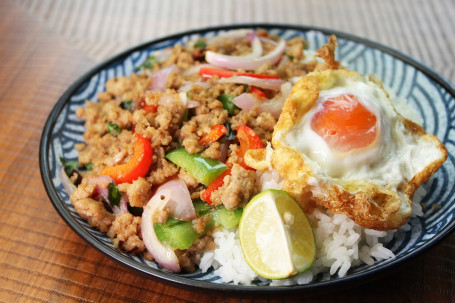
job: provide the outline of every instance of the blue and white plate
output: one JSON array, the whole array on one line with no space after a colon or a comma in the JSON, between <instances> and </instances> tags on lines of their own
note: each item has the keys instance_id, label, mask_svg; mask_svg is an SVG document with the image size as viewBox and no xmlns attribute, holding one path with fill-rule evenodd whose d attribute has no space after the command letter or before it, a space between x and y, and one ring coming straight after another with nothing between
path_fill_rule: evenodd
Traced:
<instances>
[{"instance_id":1,"label":"blue and white plate","mask_svg":"<svg viewBox=\"0 0 455 303\"><path fill-rule=\"evenodd\" d=\"M135 47L116 56L95 67L73 84L58 101L48 119L42 134L40 149L40 166L43 181L51 202L62 217L75 232L101 252L128 267L142 274L181 286L191 286L205 289L244 292L282 292L318 290L325 287L363 281L422 252L440 240L454 228L455 204L454 184L455 180L455 90L450 84L428 68L399 52L373 42L340 32L318 28L298 26L263 24L240 25L209 28L186 32L163 38ZM259 28L266 29L287 39L297 36L302 36L309 41L310 48L315 50L327 42L329 34L336 34L338 38L337 58L350 68L364 74L374 73L400 97L406 98L418 111L424 120L424 127L428 132L436 135L447 147L449 154L448 159L434 177L424 187L428 191L423 200L427 210L423 217L410 219L411 230L400 234L388 247L396 254L395 258L378 262L371 266L362 266L351 269L345 277L341 278L334 276L318 276L315 281L307 285L285 286L270 286L265 282L249 286L226 284L212 272L203 273L199 271L189 274L174 274L161 268L155 263L121 252L114 247L107 236L91 227L77 215L58 177L59 158L77 159L77 152L74 148L74 144L83 142L84 125L75 115L77 108L84 105L86 99L94 101L98 93L102 92L108 79L133 73L134 68L155 51L178 44L184 44L190 39L194 39L199 36L212 37L224 31L239 28Z\"/></svg>"}]
</instances>

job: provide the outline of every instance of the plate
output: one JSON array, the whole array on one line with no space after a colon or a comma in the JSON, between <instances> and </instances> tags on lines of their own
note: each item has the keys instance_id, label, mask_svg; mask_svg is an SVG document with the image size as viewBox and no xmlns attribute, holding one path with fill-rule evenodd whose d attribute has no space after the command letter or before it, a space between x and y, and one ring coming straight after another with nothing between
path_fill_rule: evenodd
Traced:
<instances>
[{"instance_id":1,"label":"plate","mask_svg":"<svg viewBox=\"0 0 455 303\"><path fill-rule=\"evenodd\" d=\"M455 123L455 90L450 84L431 70L404 54L373 42L344 33L326 29L301 26L266 24L244 24L240 25L207 28L180 33L143 44L126 51L100 64L88 72L67 89L50 113L42 134L39 159L42 179L50 200L65 222L82 238L105 255L143 275L180 286L210 290L221 290L252 293L268 293L323 290L327 287L342 286L363 282L378 275L429 248L455 228L455 169L454 165ZM77 152L74 148L74 144L83 142L84 123L76 117L75 112L79 106L83 106L86 99L95 100L98 93L103 92L106 81L113 77L131 74L135 67L155 51L202 36L211 37L225 31L240 28L264 28L286 39L296 36L302 36L309 41L310 49L314 50L326 43L329 34L337 34L339 44L336 55L343 64L363 74L373 73L383 80L384 84L399 96L407 99L418 111L424 120L424 127L428 132L436 135L446 146L449 152L449 157L442 167L424 186L427 192L424 198L426 211L423 217L415 217L410 219L411 230L401 233L386 246L396 254L395 258L377 262L372 266L359 266L351 269L344 278L320 274L311 284L291 286L268 286L268 282L261 282L248 286L225 283L211 271L204 273L198 270L190 274L174 274L162 269L154 262L147 261L140 257L130 255L117 250L106 235L92 228L77 215L58 177L59 157L67 159L77 159Z\"/></svg>"}]
</instances>

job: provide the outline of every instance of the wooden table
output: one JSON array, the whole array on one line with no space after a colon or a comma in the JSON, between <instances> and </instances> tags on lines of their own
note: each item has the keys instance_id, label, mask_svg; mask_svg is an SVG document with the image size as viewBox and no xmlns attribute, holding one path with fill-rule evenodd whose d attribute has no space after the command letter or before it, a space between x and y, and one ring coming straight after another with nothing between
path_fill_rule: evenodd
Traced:
<instances>
[{"instance_id":1,"label":"wooden table","mask_svg":"<svg viewBox=\"0 0 455 303\"><path fill-rule=\"evenodd\" d=\"M46 26L17 3L3 0L0 4L0 101L0 241L0 302L28 301L49 302L91 301L166 302L257 302L303 300L310 302L329 302L334 301L367 302L405 302L409 301L438 302L454 300L455 260L455 233L451 234L436 246L378 280L359 287L333 293L328 288L327 293L309 296L251 297L242 298L225 293L205 293L177 288L143 277L115 263L90 246L75 234L62 220L52 206L44 190L39 172L38 151L41 132L48 114L58 98L68 86L93 65L96 61L79 49L72 46L55 30ZM453 62L450 69L441 65L439 71L453 78ZM449 9L454 10L454 4Z\"/></svg>"}]
</instances>

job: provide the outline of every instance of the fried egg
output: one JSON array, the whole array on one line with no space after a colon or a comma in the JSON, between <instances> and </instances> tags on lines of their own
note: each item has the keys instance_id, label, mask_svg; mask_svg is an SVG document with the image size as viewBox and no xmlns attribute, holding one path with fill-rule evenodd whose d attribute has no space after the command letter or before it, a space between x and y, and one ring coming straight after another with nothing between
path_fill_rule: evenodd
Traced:
<instances>
[{"instance_id":1,"label":"fried egg","mask_svg":"<svg viewBox=\"0 0 455 303\"><path fill-rule=\"evenodd\" d=\"M378 81L373 81L354 71L339 69L313 72L298 81L286 101L273 135L272 143L275 150L272 159L272 164L285 179L284 189L294 195L306 210L319 206L323 206L336 213L345 213L358 224L365 227L379 230L394 229L404 224L412 213L412 199L415 191L423 183L440 167L447 157L446 147L434 136L424 132L423 128L400 115L395 109L388 94Z\"/></svg>"}]
</instances>

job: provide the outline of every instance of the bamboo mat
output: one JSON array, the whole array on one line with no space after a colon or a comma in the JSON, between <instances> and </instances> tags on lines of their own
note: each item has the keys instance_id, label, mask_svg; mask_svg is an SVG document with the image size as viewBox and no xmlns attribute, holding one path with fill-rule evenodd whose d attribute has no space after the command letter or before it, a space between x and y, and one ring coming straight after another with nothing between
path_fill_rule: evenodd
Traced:
<instances>
[{"instance_id":1,"label":"bamboo mat","mask_svg":"<svg viewBox=\"0 0 455 303\"><path fill-rule=\"evenodd\" d=\"M38 151L41 132L47 117L57 99L70 84L98 62L139 43L181 31L214 25L253 22L281 23L319 26L343 31L378 42L399 50L422 62L453 83L455 79L453 56L455 52L455 42L451 35L455 27L455 0L430 1L418 0L355 1L241 0L107 1L2 0L0 4L0 126L0 271L0 302L243 302L275 302L296 301L317 302L385 302L449 302L455 300L455 234L453 233L427 252L373 282L351 289L308 296L244 297L227 294L205 293L177 288L145 278L115 263L84 242L66 225L53 208L42 186L38 165Z\"/></svg>"}]
</instances>

